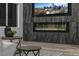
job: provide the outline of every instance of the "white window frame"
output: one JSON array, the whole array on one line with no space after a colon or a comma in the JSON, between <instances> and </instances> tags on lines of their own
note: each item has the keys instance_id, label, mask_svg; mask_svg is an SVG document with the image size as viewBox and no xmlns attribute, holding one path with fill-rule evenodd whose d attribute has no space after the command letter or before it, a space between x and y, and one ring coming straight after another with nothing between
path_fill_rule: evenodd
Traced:
<instances>
[{"instance_id":1,"label":"white window frame","mask_svg":"<svg viewBox=\"0 0 79 59\"><path fill-rule=\"evenodd\" d=\"M8 26L8 3L6 3L6 26Z\"/></svg>"},{"instance_id":2,"label":"white window frame","mask_svg":"<svg viewBox=\"0 0 79 59\"><path fill-rule=\"evenodd\" d=\"M19 12L20 8L20 4L18 2L17 4L17 26L15 27L19 27L20 23L19 25L20 22L19 21L20 17L19 19L20 15L20 10Z\"/></svg>"}]
</instances>

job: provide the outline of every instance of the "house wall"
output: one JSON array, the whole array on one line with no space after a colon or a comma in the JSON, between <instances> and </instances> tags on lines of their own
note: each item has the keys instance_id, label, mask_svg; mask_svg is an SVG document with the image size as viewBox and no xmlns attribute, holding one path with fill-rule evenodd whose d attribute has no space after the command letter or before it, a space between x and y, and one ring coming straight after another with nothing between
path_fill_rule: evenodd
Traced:
<instances>
[{"instance_id":1,"label":"house wall","mask_svg":"<svg viewBox=\"0 0 79 59\"><path fill-rule=\"evenodd\" d=\"M23 36L23 5L24 4L20 3L18 5L19 9L18 7L18 11L19 15L18 13L18 18L17 18L19 22L18 21L18 26L16 27L11 27L12 30L16 30L16 32L17 32L15 36ZM6 27L0 27L0 36L5 36L4 33L4 28Z\"/></svg>"},{"instance_id":2,"label":"house wall","mask_svg":"<svg viewBox=\"0 0 79 59\"><path fill-rule=\"evenodd\" d=\"M79 44L79 10L78 12L79 8L79 3L72 3L72 8L71 12L72 10L72 15L68 16L69 15L65 16L50 16L46 17L48 16L44 17L32 17L32 4L30 3L26 4L28 3L24 3L23 6L23 23L24 21L23 26L24 24L23 28L23 32L24 40L27 41L32 41L47 42L55 43L68 44ZM33 23L35 22L69 22L69 27L70 25L69 29L69 32L33 32Z\"/></svg>"}]
</instances>

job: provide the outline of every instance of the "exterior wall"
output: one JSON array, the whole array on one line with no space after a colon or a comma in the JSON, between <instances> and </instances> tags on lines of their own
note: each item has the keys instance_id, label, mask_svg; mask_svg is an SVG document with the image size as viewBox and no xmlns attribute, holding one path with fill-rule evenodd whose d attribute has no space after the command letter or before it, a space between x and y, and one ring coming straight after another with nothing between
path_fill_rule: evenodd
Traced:
<instances>
[{"instance_id":1,"label":"exterior wall","mask_svg":"<svg viewBox=\"0 0 79 59\"><path fill-rule=\"evenodd\" d=\"M24 4L20 3L18 5L19 9L18 7L18 12L19 14L17 19L19 20L18 26L16 27L12 27L13 30L16 30L17 34L16 32L16 36L23 36L23 5ZM6 27L0 27L0 36L5 36L4 33L4 28Z\"/></svg>"},{"instance_id":2,"label":"exterior wall","mask_svg":"<svg viewBox=\"0 0 79 59\"><path fill-rule=\"evenodd\" d=\"M32 4L30 3L26 4L28 3L24 3L23 6L23 19L24 17L23 21L24 19L23 23L24 22L23 26L24 24L23 28L23 32L24 40L27 41L34 41L45 42L49 42L53 43L51 42L56 43L71 44L79 44L79 10L78 12L79 8L79 3L72 3L72 8L71 12L72 10L72 15L70 16L52 16L46 17L48 16L44 17L32 17ZM33 22L69 22L69 27L70 25L69 30L71 31L67 32L33 32Z\"/></svg>"}]
</instances>

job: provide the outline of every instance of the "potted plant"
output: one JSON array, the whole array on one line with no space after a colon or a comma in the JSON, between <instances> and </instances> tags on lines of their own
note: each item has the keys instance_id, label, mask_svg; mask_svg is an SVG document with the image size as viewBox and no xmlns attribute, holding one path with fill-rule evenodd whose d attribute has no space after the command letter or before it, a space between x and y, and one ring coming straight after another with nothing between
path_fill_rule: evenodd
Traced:
<instances>
[{"instance_id":1,"label":"potted plant","mask_svg":"<svg viewBox=\"0 0 79 59\"><path fill-rule=\"evenodd\" d=\"M15 30L11 30L7 32L7 37L13 37L15 35L16 31Z\"/></svg>"},{"instance_id":2,"label":"potted plant","mask_svg":"<svg viewBox=\"0 0 79 59\"><path fill-rule=\"evenodd\" d=\"M11 30L11 27L7 26L6 25L5 32L5 36L8 37L13 37L16 33L16 31L15 30Z\"/></svg>"}]
</instances>

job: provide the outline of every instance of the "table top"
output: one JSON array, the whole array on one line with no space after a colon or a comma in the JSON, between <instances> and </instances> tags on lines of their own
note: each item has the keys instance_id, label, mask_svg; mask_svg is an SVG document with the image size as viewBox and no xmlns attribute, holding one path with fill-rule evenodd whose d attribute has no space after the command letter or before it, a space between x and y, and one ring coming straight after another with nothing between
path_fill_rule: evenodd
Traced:
<instances>
[{"instance_id":1,"label":"table top","mask_svg":"<svg viewBox=\"0 0 79 59\"><path fill-rule=\"evenodd\" d=\"M24 38L20 36L8 37L2 36L2 39L21 39Z\"/></svg>"},{"instance_id":2,"label":"table top","mask_svg":"<svg viewBox=\"0 0 79 59\"><path fill-rule=\"evenodd\" d=\"M39 46L19 46L21 47L17 47L17 49L28 51L35 51L36 49L36 51L41 49L41 47Z\"/></svg>"}]
</instances>

